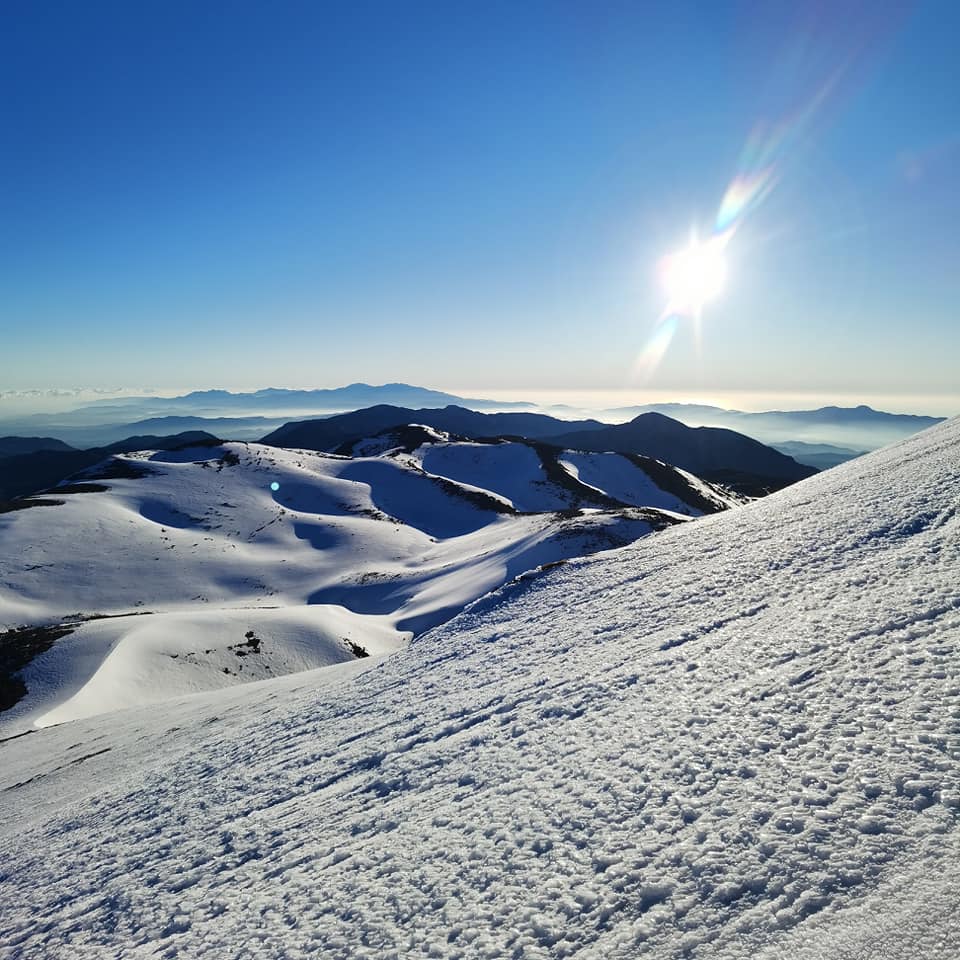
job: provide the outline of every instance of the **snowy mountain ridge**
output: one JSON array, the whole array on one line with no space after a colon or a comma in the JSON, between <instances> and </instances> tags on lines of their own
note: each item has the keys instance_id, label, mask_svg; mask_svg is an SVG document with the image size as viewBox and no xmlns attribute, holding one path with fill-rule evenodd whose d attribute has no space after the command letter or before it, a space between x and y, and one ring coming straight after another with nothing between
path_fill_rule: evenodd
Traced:
<instances>
[{"instance_id":1,"label":"snowy mountain ridge","mask_svg":"<svg viewBox=\"0 0 960 960\"><path fill-rule=\"evenodd\" d=\"M660 413L644 413L627 423L610 426L591 420L574 422L534 413L484 413L453 405L437 409L411 409L383 404L321 419L290 422L263 437L262 443L329 452L375 433L414 422L475 440L503 437L519 437L578 450L645 455L689 470L714 482L730 485L741 484L749 495L768 492L815 473L816 469L800 464L788 456L732 430L706 427L691 428Z\"/></svg>"},{"instance_id":2,"label":"snowy mountain ridge","mask_svg":"<svg viewBox=\"0 0 960 960\"><path fill-rule=\"evenodd\" d=\"M548 451L523 443L461 443L426 428L409 427L357 444L359 456L327 455L238 442L119 455L33 500L14 501L0 522L0 648L0 734L181 695L390 652L414 635L447 619L471 601L532 568L623 544L655 530L737 504L736 497L657 461Z\"/></svg>"}]
</instances>

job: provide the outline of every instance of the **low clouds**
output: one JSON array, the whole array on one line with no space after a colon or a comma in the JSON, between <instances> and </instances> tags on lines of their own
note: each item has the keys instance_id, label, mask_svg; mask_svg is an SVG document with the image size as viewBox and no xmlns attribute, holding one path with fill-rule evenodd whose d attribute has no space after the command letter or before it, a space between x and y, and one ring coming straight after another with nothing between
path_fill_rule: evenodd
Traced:
<instances>
[{"instance_id":1,"label":"low clouds","mask_svg":"<svg viewBox=\"0 0 960 960\"><path fill-rule=\"evenodd\" d=\"M82 403L99 400L135 396L148 395L158 392L155 387L59 387L55 388L44 388L0 390L0 412L15 412L19 414L40 413L68 410Z\"/></svg>"}]
</instances>

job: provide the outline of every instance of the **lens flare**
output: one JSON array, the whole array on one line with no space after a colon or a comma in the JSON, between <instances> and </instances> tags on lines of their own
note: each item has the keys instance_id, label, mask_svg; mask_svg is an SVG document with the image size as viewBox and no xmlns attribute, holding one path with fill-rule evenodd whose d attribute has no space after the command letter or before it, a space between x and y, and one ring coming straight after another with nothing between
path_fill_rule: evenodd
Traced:
<instances>
[{"instance_id":1,"label":"lens flare","mask_svg":"<svg viewBox=\"0 0 960 960\"><path fill-rule=\"evenodd\" d=\"M761 205L778 183L781 169L787 156L806 138L818 115L835 90L846 69L845 62L833 70L807 98L793 112L774 124L758 123L749 135L740 156L737 170L721 201L715 220L715 234L731 236L748 215Z\"/></svg>"},{"instance_id":2,"label":"lens flare","mask_svg":"<svg viewBox=\"0 0 960 960\"><path fill-rule=\"evenodd\" d=\"M749 135L740 154L734 175L721 198L708 238L700 242L694 234L687 247L664 258L659 263L659 276L667 301L644 348L635 362L634 373L638 379L650 380L655 374L683 320L689 321L697 354L701 349L701 324L704 305L720 296L725 289L727 277L726 248L743 223L769 196L781 180L786 160L808 137L825 106L836 97L838 89L854 58L847 52L839 61L830 62L825 71L819 61L810 62L808 72L816 76L810 92L794 99L792 109L780 113L780 119L773 123L758 123ZM794 57L789 62L802 63L805 49L820 49L822 45L804 45L799 34Z\"/></svg>"},{"instance_id":3,"label":"lens flare","mask_svg":"<svg viewBox=\"0 0 960 960\"><path fill-rule=\"evenodd\" d=\"M646 380L650 378L659 366L670 345L678 325L678 318L674 315L667 314L660 317L657 328L636 360L634 367L634 375L637 379Z\"/></svg>"}]
</instances>

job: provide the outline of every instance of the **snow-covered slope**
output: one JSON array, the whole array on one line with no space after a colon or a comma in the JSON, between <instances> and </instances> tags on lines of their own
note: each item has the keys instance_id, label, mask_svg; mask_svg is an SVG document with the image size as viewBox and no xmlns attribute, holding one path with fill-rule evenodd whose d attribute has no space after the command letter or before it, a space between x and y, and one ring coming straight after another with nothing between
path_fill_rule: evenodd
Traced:
<instances>
[{"instance_id":1,"label":"snow-covered slope","mask_svg":"<svg viewBox=\"0 0 960 960\"><path fill-rule=\"evenodd\" d=\"M433 474L468 483L477 483L501 496L519 511L569 509L573 497L569 491L550 483L545 477L540 459L532 446L520 442L492 444L466 442L458 443L434 444L421 448L420 460L425 470Z\"/></svg>"},{"instance_id":2,"label":"snow-covered slope","mask_svg":"<svg viewBox=\"0 0 960 960\"><path fill-rule=\"evenodd\" d=\"M599 490L618 501L633 505L648 505L688 515L697 516L733 505L730 494L684 471L676 469L677 480L689 488L672 491L659 487L653 476L641 467L641 458L615 453L590 453L566 451L560 461L561 465L580 481ZM692 506L690 500L695 500L700 506ZM696 500L697 494L704 502Z\"/></svg>"},{"instance_id":3,"label":"snow-covered slope","mask_svg":"<svg viewBox=\"0 0 960 960\"><path fill-rule=\"evenodd\" d=\"M958 811L960 802L960 421L954 421L745 507L676 527L616 552L576 561L510 585L395 654L49 728L1 744L0 950L17 957L450 957L955 959L960 952Z\"/></svg>"},{"instance_id":4,"label":"snow-covered slope","mask_svg":"<svg viewBox=\"0 0 960 960\"><path fill-rule=\"evenodd\" d=\"M686 516L699 516L737 506L743 499L722 488L704 481L687 472L649 458L611 453L591 454L563 450L533 441L501 441L497 442L434 442L424 444L413 451L413 459L428 473L478 487L496 495L521 512L564 510L595 504L653 507Z\"/></svg>"},{"instance_id":5,"label":"snow-covered slope","mask_svg":"<svg viewBox=\"0 0 960 960\"><path fill-rule=\"evenodd\" d=\"M0 737L33 722L46 724L194 692L389 652L418 632L444 621L476 598L533 567L621 545L682 518L664 512L632 510L617 502L586 502L584 512L575 493L540 482L532 472L516 480L544 493L524 503L524 517L488 483L495 473L480 464L449 479L425 473L418 458L402 453L349 458L249 444L228 444L122 456L93 471L92 482L64 485L49 496L60 504L0 513L0 709L3 704L4 648L22 642L22 635L1 632L25 624L65 624L72 630L19 673L28 692L12 710L0 713ZM456 447L430 435L417 454L429 460L429 449ZM479 445L497 468L497 445Z\"/></svg>"}]
</instances>

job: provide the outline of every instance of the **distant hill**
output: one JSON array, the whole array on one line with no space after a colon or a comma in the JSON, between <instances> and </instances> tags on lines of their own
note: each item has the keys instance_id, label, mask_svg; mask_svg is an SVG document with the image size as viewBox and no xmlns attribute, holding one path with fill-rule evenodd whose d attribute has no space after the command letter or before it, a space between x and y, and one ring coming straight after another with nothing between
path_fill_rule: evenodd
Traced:
<instances>
[{"instance_id":1,"label":"distant hill","mask_svg":"<svg viewBox=\"0 0 960 960\"><path fill-rule=\"evenodd\" d=\"M420 424L388 428L376 435L340 445L334 452L338 457L366 458L387 456L416 464L429 475L465 485L468 489L483 491L520 512L567 511L585 508L616 509L626 506L659 508L690 516L716 512L742 502L741 498L660 461L631 454L596 454L565 450L545 440L484 438L472 440Z\"/></svg>"},{"instance_id":2,"label":"distant hill","mask_svg":"<svg viewBox=\"0 0 960 960\"><path fill-rule=\"evenodd\" d=\"M816 468L800 464L792 458L743 435L727 429L704 427L692 428L660 413L644 413L627 423L561 434L551 438L551 442L575 449L640 454L658 459L693 472L711 481L725 483L744 492L764 492L756 488L776 489L817 473Z\"/></svg>"},{"instance_id":3,"label":"distant hill","mask_svg":"<svg viewBox=\"0 0 960 960\"><path fill-rule=\"evenodd\" d=\"M439 409L412 409L387 405L376 406L316 420L291 422L265 436L262 442L276 446L293 447L329 452L344 443L373 436L389 428L412 424L420 424L466 437L479 438L505 436L521 436L534 439L546 438L574 429L587 429L604 426L597 420L564 421L542 414L517 412L499 413L483 413L452 405Z\"/></svg>"},{"instance_id":4,"label":"distant hill","mask_svg":"<svg viewBox=\"0 0 960 960\"><path fill-rule=\"evenodd\" d=\"M797 441L788 441L780 443L770 443L772 447L780 452L792 457L800 463L809 465L821 470L829 469L862 455L867 451L826 444L820 444Z\"/></svg>"},{"instance_id":5,"label":"distant hill","mask_svg":"<svg viewBox=\"0 0 960 960\"><path fill-rule=\"evenodd\" d=\"M263 438L264 444L330 452L395 427L417 424L475 439L510 436L539 440L577 450L638 454L678 466L751 495L760 495L818 472L750 438L728 430L711 428L690 428L661 414L645 414L626 424L609 426L593 420L565 421L541 414L521 413L485 414L454 406L436 410L413 410L384 405L318 420L290 423Z\"/></svg>"},{"instance_id":6,"label":"distant hill","mask_svg":"<svg viewBox=\"0 0 960 960\"><path fill-rule=\"evenodd\" d=\"M169 450L188 445L200 445L219 442L212 434L198 431L190 431L170 436L142 436L130 437L109 446L78 450L67 447L63 449L44 449L0 460L0 502L10 500L46 489L116 454L148 449L157 450Z\"/></svg>"},{"instance_id":7,"label":"distant hill","mask_svg":"<svg viewBox=\"0 0 960 960\"><path fill-rule=\"evenodd\" d=\"M660 413L692 426L714 426L732 429L765 443L778 446L791 442L838 445L861 451L877 448L916 433L942 422L945 418L937 417L887 413L864 405L852 407L827 406L813 410L746 412L696 404L668 403L617 408L605 412L614 418L633 416L648 412Z\"/></svg>"},{"instance_id":8,"label":"distant hill","mask_svg":"<svg viewBox=\"0 0 960 960\"><path fill-rule=\"evenodd\" d=\"M9 436L0 438L0 458L29 454L34 452L50 450L67 451L75 449L60 440L49 437L29 437Z\"/></svg>"}]
</instances>

